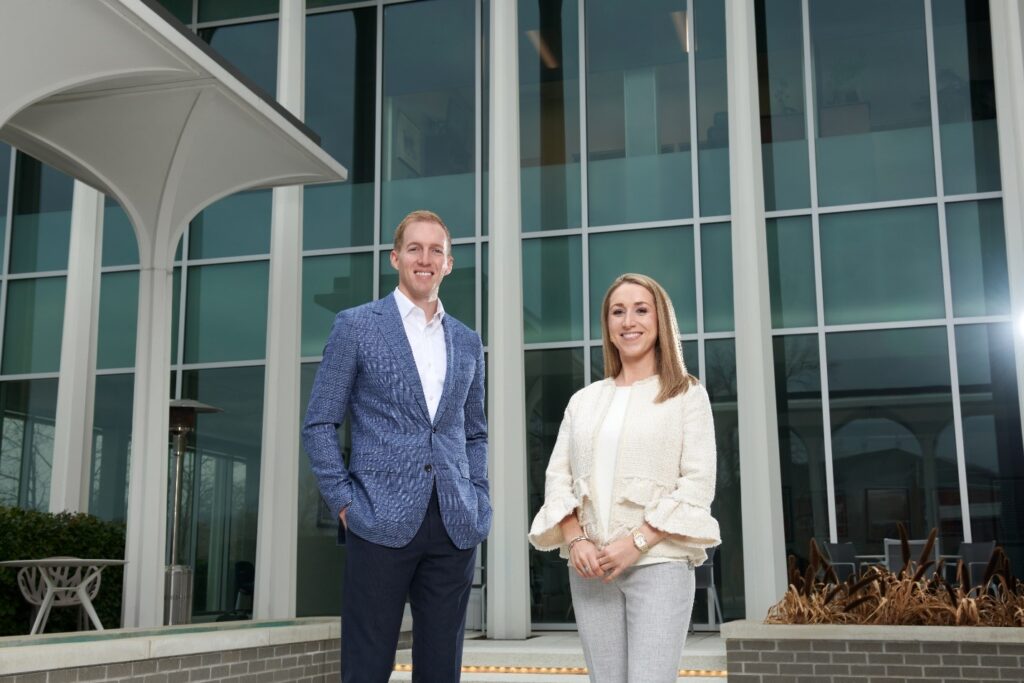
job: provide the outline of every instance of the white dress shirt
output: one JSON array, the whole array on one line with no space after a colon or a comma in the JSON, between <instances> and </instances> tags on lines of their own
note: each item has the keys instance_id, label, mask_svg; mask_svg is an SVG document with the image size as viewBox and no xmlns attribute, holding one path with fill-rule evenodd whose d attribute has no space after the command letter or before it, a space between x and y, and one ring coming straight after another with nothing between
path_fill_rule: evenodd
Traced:
<instances>
[{"instance_id":1,"label":"white dress shirt","mask_svg":"<svg viewBox=\"0 0 1024 683\"><path fill-rule=\"evenodd\" d=\"M445 338L442 323L444 312L443 304L438 300L436 313L428 323L426 314L396 287L395 298L417 369L430 418L434 419L444 386L447 362Z\"/></svg>"}]
</instances>

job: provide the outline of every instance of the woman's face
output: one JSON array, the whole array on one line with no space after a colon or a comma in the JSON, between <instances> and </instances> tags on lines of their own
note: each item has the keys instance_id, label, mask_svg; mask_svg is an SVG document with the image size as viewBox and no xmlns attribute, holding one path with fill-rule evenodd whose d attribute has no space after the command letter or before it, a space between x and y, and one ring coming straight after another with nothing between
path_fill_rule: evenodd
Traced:
<instances>
[{"instance_id":1,"label":"woman's face","mask_svg":"<svg viewBox=\"0 0 1024 683\"><path fill-rule=\"evenodd\" d=\"M607 321L611 342L619 352L623 363L641 360L654 354L658 336L658 318L653 296L645 287L632 283L626 282L617 287L610 296Z\"/></svg>"}]
</instances>

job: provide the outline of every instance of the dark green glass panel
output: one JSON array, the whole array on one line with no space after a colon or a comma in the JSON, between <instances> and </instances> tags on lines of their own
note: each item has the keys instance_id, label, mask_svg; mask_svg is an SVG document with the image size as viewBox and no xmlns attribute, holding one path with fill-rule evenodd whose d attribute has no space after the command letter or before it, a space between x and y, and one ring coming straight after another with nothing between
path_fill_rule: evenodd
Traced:
<instances>
[{"instance_id":1,"label":"dark green glass panel","mask_svg":"<svg viewBox=\"0 0 1024 683\"><path fill-rule=\"evenodd\" d=\"M19 273L53 271L66 269L68 256L73 182L72 178L24 154L17 154L13 200L13 218L9 272Z\"/></svg>"},{"instance_id":2,"label":"dark green glass panel","mask_svg":"<svg viewBox=\"0 0 1024 683\"><path fill-rule=\"evenodd\" d=\"M66 283L66 277L50 277L8 281L8 286L3 350L2 373L6 375L13 374L53 372L59 371Z\"/></svg>"},{"instance_id":3,"label":"dark green glass panel","mask_svg":"<svg viewBox=\"0 0 1024 683\"><path fill-rule=\"evenodd\" d=\"M179 361L178 356L178 344L179 330L181 315L180 307L181 291L181 267L176 267L173 272L172 280L171 335L171 363L176 365Z\"/></svg>"},{"instance_id":4,"label":"dark green glass panel","mask_svg":"<svg viewBox=\"0 0 1024 683\"><path fill-rule=\"evenodd\" d=\"M694 39L700 50L694 50L698 147L698 167L700 210L701 216L718 216L730 214L730 185L728 139L728 110L726 64L725 4L719 0L692 0L694 17Z\"/></svg>"},{"instance_id":5,"label":"dark green glass panel","mask_svg":"<svg viewBox=\"0 0 1024 683\"><path fill-rule=\"evenodd\" d=\"M825 324L857 323L939 318L944 316L943 286L936 209L933 205L825 215L820 218L820 232Z\"/></svg>"},{"instance_id":6,"label":"dark green glass panel","mask_svg":"<svg viewBox=\"0 0 1024 683\"><path fill-rule=\"evenodd\" d=\"M955 333L969 506L973 541L995 540L1006 550L1014 567L1024 564L1024 471L1024 448L1021 441L1021 422L1012 324L1000 324L958 326ZM943 443L951 442L953 434L944 434Z\"/></svg>"},{"instance_id":7,"label":"dark green glass panel","mask_svg":"<svg viewBox=\"0 0 1024 683\"><path fill-rule=\"evenodd\" d=\"M11 175L11 148L4 143L0 143L0 257L3 256L2 250L3 236L7 228L7 221L8 203Z\"/></svg>"},{"instance_id":8,"label":"dark green glass panel","mask_svg":"<svg viewBox=\"0 0 1024 683\"><path fill-rule=\"evenodd\" d=\"M126 521L130 447L131 439L134 390L134 373L112 375L97 375L95 383L95 396L92 441L92 454L90 465L89 513L107 521Z\"/></svg>"},{"instance_id":9,"label":"dark green glass panel","mask_svg":"<svg viewBox=\"0 0 1024 683\"><path fill-rule=\"evenodd\" d=\"M929 88L923 3L868 0L857 2L837 2L833 0L811 0L809 4L816 104L818 193L820 205L841 205L935 195L935 178L929 101Z\"/></svg>"},{"instance_id":10,"label":"dark green glass panel","mask_svg":"<svg viewBox=\"0 0 1024 683\"><path fill-rule=\"evenodd\" d=\"M138 245L135 233L128 216L116 201L110 197L105 197L102 248L102 266L111 266L134 265L139 264Z\"/></svg>"},{"instance_id":11,"label":"dark green glass panel","mask_svg":"<svg viewBox=\"0 0 1024 683\"><path fill-rule=\"evenodd\" d=\"M696 333L696 292L694 270L693 228L688 227L672 227L609 233L596 233L589 236L590 323L592 339L601 338L601 316L603 301L608 288L617 276L629 272L642 273L655 279L666 289L673 303L681 333Z\"/></svg>"},{"instance_id":12,"label":"dark green glass panel","mask_svg":"<svg viewBox=\"0 0 1024 683\"><path fill-rule=\"evenodd\" d=\"M445 308L446 314L451 315L471 329L476 329L475 298L475 247L471 244L453 245L452 252L454 263L452 272L443 279L440 292L440 298ZM390 251L382 251L380 255L380 279L379 292L381 298L392 292L398 285L398 274L390 264Z\"/></svg>"},{"instance_id":13,"label":"dark green glass panel","mask_svg":"<svg viewBox=\"0 0 1024 683\"><path fill-rule=\"evenodd\" d=\"M571 2L538 2L534 0L518 0L519 37L519 80L522 231L571 228L581 226L579 84L578 5Z\"/></svg>"},{"instance_id":14,"label":"dark green glass panel","mask_svg":"<svg viewBox=\"0 0 1024 683\"><path fill-rule=\"evenodd\" d=\"M180 21L186 24L190 24L193 19L193 0L158 0L158 2Z\"/></svg>"},{"instance_id":15,"label":"dark green glass panel","mask_svg":"<svg viewBox=\"0 0 1024 683\"><path fill-rule=\"evenodd\" d=\"M731 246L731 226L728 222L701 226L701 235L704 332L732 331L734 327L734 307Z\"/></svg>"},{"instance_id":16,"label":"dark green glass panel","mask_svg":"<svg viewBox=\"0 0 1024 683\"><path fill-rule=\"evenodd\" d=\"M998 200L985 200L977 202L946 204L947 233L954 315L958 317L977 315L991 315L1010 313L1008 273L1002 202Z\"/></svg>"},{"instance_id":17,"label":"dark green glass panel","mask_svg":"<svg viewBox=\"0 0 1024 683\"><path fill-rule=\"evenodd\" d=\"M272 194L269 189L235 194L220 200L206 208L191 221L189 232L189 259L196 259L269 254L270 237L272 214Z\"/></svg>"},{"instance_id":18,"label":"dark green glass panel","mask_svg":"<svg viewBox=\"0 0 1024 683\"><path fill-rule=\"evenodd\" d=\"M185 562L194 566L193 613L197 621L211 621L236 609L246 598L239 583L240 563L250 570L255 562L257 530L263 413L264 371L263 366L220 369L190 370L182 374L182 396L221 408L224 412L198 416L191 457L191 485L186 490L196 492L186 500L189 512Z\"/></svg>"},{"instance_id":19,"label":"dark green glass panel","mask_svg":"<svg viewBox=\"0 0 1024 683\"><path fill-rule=\"evenodd\" d=\"M932 0L932 14L934 26L935 63L944 188L946 194L998 191L1001 187L989 10L988 3L969 0Z\"/></svg>"},{"instance_id":20,"label":"dark green glass panel","mask_svg":"<svg viewBox=\"0 0 1024 683\"><path fill-rule=\"evenodd\" d=\"M310 15L306 20L306 99L305 122L321 136L321 146L348 169L348 181L340 184L306 186L305 190L303 241L305 250L367 245L373 243L376 74L376 8L364 8L351 11Z\"/></svg>"},{"instance_id":21,"label":"dark green glass panel","mask_svg":"<svg viewBox=\"0 0 1024 683\"><path fill-rule=\"evenodd\" d=\"M207 42L258 87L271 96L276 95L278 36L278 21L267 21L207 28L198 31L199 37ZM272 12L277 12L277 0L236 0L240 8L252 8L247 12L249 16L262 12L257 11L261 3L273 6ZM200 9L200 21L212 20L212 17L204 17L201 4Z\"/></svg>"},{"instance_id":22,"label":"dark green glass panel","mask_svg":"<svg viewBox=\"0 0 1024 683\"><path fill-rule=\"evenodd\" d=\"M301 355L305 357L320 356L336 315L339 311L368 302L373 299L373 254L368 253L345 254L316 257L304 257L302 267L303 290L302 295L302 346Z\"/></svg>"},{"instance_id":23,"label":"dark green glass panel","mask_svg":"<svg viewBox=\"0 0 1024 683\"><path fill-rule=\"evenodd\" d=\"M911 538L924 539L934 526L939 529L941 551L954 551L963 534L955 453L936 451L936 439L952 425L953 416L946 329L937 327L828 334L826 338L833 463L838 539L853 542L860 553L883 553L883 538L897 538L897 523L903 523Z\"/></svg>"},{"instance_id":24,"label":"dark green glass panel","mask_svg":"<svg viewBox=\"0 0 1024 683\"><path fill-rule=\"evenodd\" d=\"M134 367L137 328L138 292L139 275L137 271L105 273L101 275L98 336L96 365L98 369ZM178 312L172 311L172 316Z\"/></svg>"},{"instance_id":25,"label":"dark green glass panel","mask_svg":"<svg viewBox=\"0 0 1024 683\"><path fill-rule=\"evenodd\" d=\"M618 0L603 0L586 4L587 81L587 142L589 221L592 226L685 218L693 215L689 99L688 46L685 28L687 21L685 0L651 0L641 3Z\"/></svg>"},{"instance_id":26,"label":"dark green glass panel","mask_svg":"<svg viewBox=\"0 0 1024 683\"><path fill-rule=\"evenodd\" d=\"M761 132L765 209L769 211L810 207L810 193L805 112L802 13L800 0L755 0Z\"/></svg>"},{"instance_id":27,"label":"dark green glass panel","mask_svg":"<svg viewBox=\"0 0 1024 683\"><path fill-rule=\"evenodd\" d=\"M800 216L788 218L768 219L766 223L771 308L773 328L813 326L817 323L812 227L810 217Z\"/></svg>"},{"instance_id":28,"label":"dark green glass panel","mask_svg":"<svg viewBox=\"0 0 1024 683\"><path fill-rule=\"evenodd\" d=\"M801 563L801 571L808 560L809 543L812 538L821 543L829 538L827 479L820 374L821 370L817 335L796 335L773 338L776 398L785 539L787 556L796 556Z\"/></svg>"},{"instance_id":29,"label":"dark green glass panel","mask_svg":"<svg viewBox=\"0 0 1024 683\"><path fill-rule=\"evenodd\" d=\"M525 381L527 440L527 480L529 520L533 518L543 503L545 473L569 397L584 385L584 354L581 348L529 351L525 353ZM538 551L530 547L529 562L531 594L531 615L533 623L574 623L574 618L566 562L555 553Z\"/></svg>"},{"instance_id":30,"label":"dark green glass panel","mask_svg":"<svg viewBox=\"0 0 1024 683\"><path fill-rule=\"evenodd\" d=\"M265 358L268 284L268 262L260 261L244 263L213 265L189 268L188 273L185 321L185 345L184 362L189 363L250 360Z\"/></svg>"},{"instance_id":31,"label":"dark green glass panel","mask_svg":"<svg viewBox=\"0 0 1024 683\"><path fill-rule=\"evenodd\" d=\"M278 13L279 9L279 0L199 0L198 7L198 20L201 22L243 18Z\"/></svg>"},{"instance_id":32,"label":"dark green glass panel","mask_svg":"<svg viewBox=\"0 0 1024 683\"><path fill-rule=\"evenodd\" d=\"M522 247L524 337L525 343L577 340L583 339L582 260L580 237L575 236L523 240Z\"/></svg>"},{"instance_id":33,"label":"dark green glass panel","mask_svg":"<svg viewBox=\"0 0 1024 683\"><path fill-rule=\"evenodd\" d=\"M384 8L381 242L390 242L395 228L408 212L418 209L429 209L439 213L455 238L475 235L475 34L475 13L472 0L428 0L420 2L389 5Z\"/></svg>"},{"instance_id":34,"label":"dark green glass panel","mask_svg":"<svg viewBox=\"0 0 1024 683\"><path fill-rule=\"evenodd\" d=\"M343 6L349 4L364 2L366 0L306 0L306 5L307 9L311 9L334 6Z\"/></svg>"},{"instance_id":35,"label":"dark green glass panel","mask_svg":"<svg viewBox=\"0 0 1024 683\"><path fill-rule=\"evenodd\" d=\"M46 379L11 381L0 383L0 428L3 437L0 443L0 505L48 512L54 440L54 426L58 380Z\"/></svg>"}]
</instances>

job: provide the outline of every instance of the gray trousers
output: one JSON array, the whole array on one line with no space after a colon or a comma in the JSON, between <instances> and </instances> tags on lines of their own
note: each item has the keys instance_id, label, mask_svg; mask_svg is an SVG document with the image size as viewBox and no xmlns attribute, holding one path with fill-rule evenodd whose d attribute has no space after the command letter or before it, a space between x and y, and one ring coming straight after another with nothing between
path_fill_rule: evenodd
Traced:
<instances>
[{"instance_id":1,"label":"gray trousers","mask_svg":"<svg viewBox=\"0 0 1024 683\"><path fill-rule=\"evenodd\" d=\"M597 683L675 683L681 655L689 625L695 590L694 571L686 562L668 562L629 568L615 580L607 584L598 579L582 579L570 568L570 582L576 619L591 680Z\"/></svg>"}]
</instances>

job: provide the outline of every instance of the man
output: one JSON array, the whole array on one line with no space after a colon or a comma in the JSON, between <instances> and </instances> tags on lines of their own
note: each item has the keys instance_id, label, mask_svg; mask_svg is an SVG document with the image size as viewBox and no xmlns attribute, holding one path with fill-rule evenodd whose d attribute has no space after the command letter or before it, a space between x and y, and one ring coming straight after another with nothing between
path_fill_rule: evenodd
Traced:
<instances>
[{"instance_id":1,"label":"man","mask_svg":"<svg viewBox=\"0 0 1024 683\"><path fill-rule=\"evenodd\" d=\"M341 666L344 683L388 681L392 668L407 595L412 609L414 681L459 681L465 616L474 569L475 549L489 531L491 515L486 459L487 430L484 412L484 362L480 336L444 312L438 296L440 284L453 267L450 233L439 216L429 211L413 211L396 228L390 260L400 279L396 290L380 300L338 313L317 372L303 430L303 441L323 497L340 522L339 537L348 539L342 615ZM347 468L343 461L336 430L348 414L353 444Z\"/></svg>"}]
</instances>

